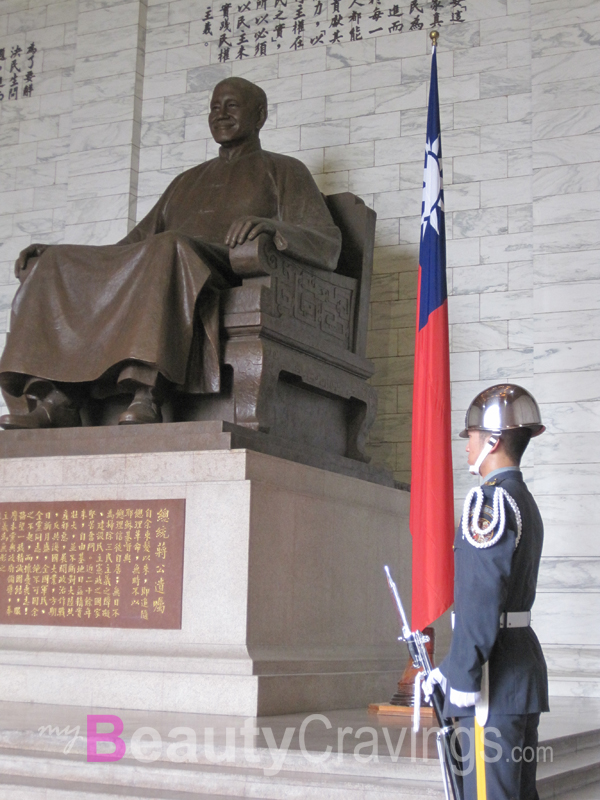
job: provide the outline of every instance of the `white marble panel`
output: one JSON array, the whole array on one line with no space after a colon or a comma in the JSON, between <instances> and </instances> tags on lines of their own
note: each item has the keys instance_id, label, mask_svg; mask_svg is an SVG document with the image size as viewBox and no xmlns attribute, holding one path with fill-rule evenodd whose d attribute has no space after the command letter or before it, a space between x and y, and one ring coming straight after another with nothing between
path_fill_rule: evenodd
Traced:
<instances>
[{"instance_id":1,"label":"white marble panel","mask_svg":"<svg viewBox=\"0 0 600 800\"><path fill-rule=\"evenodd\" d=\"M531 93L512 95L508 97L507 112L508 122L512 122L522 120L530 120L532 116L532 96Z\"/></svg>"},{"instance_id":2,"label":"white marble panel","mask_svg":"<svg viewBox=\"0 0 600 800\"><path fill-rule=\"evenodd\" d=\"M524 204L509 207L508 212L508 227L509 233L516 233L531 232L533 229L533 210L531 204Z\"/></svg>"},{"instance_id":3,"label":"white marble panel","mask_svg":"<svg viewBox=\"0 0 600 800\"><path fill-rule=\"evenodd\" d=\"M74 109L72 116L72 127L75 128L105 123L116 122L133 119L133 103L131 97L121 97L88 104Z\"/></svg>"},{"instance_id":4,"label":"white marble panel","mask_svg":"<svg viewBox=\"0 0 600 800\"><path fill-rule=\"evenodd\" d=\"M482 265L456 268L452 269L452 295L504 291L508 291L508 264L496 264L490 267Z\"/></svg>"},{"instance_id":5,"label":"white marble panel","mask_svg":"<svg viewBox=\"0 0 600 800\"><path fill-rule=\"evenodd\" d=\"M374 265L373 269L374 273L409 272L414 272L418 264L418 249L411 245L399 245L395 246L386 246L376 247L374 254Z\"/></svg>"},{"instance_id":6,"label":"white marble panel","mask_svg":"<svg viewBox=\"0 0 600 800\"><path fill-rule=\"evenodd\" d=\"M393 218L407 216L413 216L416 209L420 207L422 192L417 189L411 189L409 190L378 193L375 197L375 210L378 216L382 218ZM390 167L375 167L376 170L388 169L392 170L394 168Z\"/></svg>"},{"instance_id":7,"label":"white marble panel","mask_svg":"<svg viewBox=\"0 0 600 800\"><path fill-rule=\"evenodd\" d=\"M367 142L355 143L346 145L330 147L326 147L324 151L324 172L348 169L359 169L373 166L375 159L375 144L372 140Z\"/></svg>"},{"instance_id":8,"label":"white marble panel","mask_svg":"<svg viewBox=\"0 0 600 800\"><path fill-rule=\"evenodd\" d=\"M176 168L183 169L191 167L201 162L205 159L206 149L206 141L202 139L197 139L169 145L164 145L162 149L161 164L161 171L165 172L164 178L166 182L163 188L170 182L169 175ZM143 176L145 183L148 172ZM142 176L140 176L140 187L141 185Z\"/></svg>"},{"instance_id":9,"label":"white marble panel","mask_svg":"<svg viewBox=\"0 0 600 800\"><path fill-rule=\"evenodd\" d=\"M600 36L600 21L596 21L575 25L570 24L547 29L535 30L532 35L532 45L533 55L537 57L561 54L595 47Z\"/></svg>"},{"instance_id":10,"label":"white marble panel","mask_svg":"<svg viewBox=\"0 0 600 800\"><path fill-rule=\"evenodd\" d=\"M545 343L592 340L598 337L598 310L579 310L574 311L540 314L536 314L536 343L540 344Z\"/></svg>"},{"instance_id":11,"label":"white marble panel","mask_svg":"<svg viewBox=\"0 0 600 800\"><path fill-rule=\"evenodd\" d=\"M519 234L511 234L499 236L483 237L480 240L480 253L482 263L493 263L511 261L519 261L526 260L531 258L533 247L531 233L521 233Z\"/></svg>"},{"instance_id":12,"label":"white marble panel","mask_svg":"<svg viewBox=\"0 0 600 800\"><path fill-rule=\"evenodd\" d=\"M400 55L404 58L412 56L423 55L427 53L427 40L422 31L415 31L411 32L403 32L401 40L399 40L397 35L380 36L376 40L376 57L378 61L392 59L396 60Z\"/></svg>"},{"instance_id":13,"label":"white marble panel","mask_svg":"<svg viewBox=\"0 0 600 800\"><path fill-rule=\"evenodd\" d=\"M444 40L444 47L449 49L456 50L463 48L471 48L479 46L480 42L480 27L478 20L444 26L442 33Z\"/></svg>"},{"instance_id":14,"label":"white marble panel","mask_svg":"<svg viewBox=\"0 0 600 800\"><path fill-rule=\"evenodd\" d=\"M98 198L90 198L83 200L71 200L67 205L67 218L70 224L91 223L103 220L109 220L127 217L129 209L130 197L129 193L119 195L115 195Z\"/></svg>"},{"instance_id":15,"label":"white marble panel","mask_svg":"<svg viewBox=\"0 0 600 800\"><path fill-rule=\"evenodd\" d=\"M544 56L534 59L532 65L532 75L535 85L564 81L583 76L587 78L600 76L600 68L597 50L587 49L564 54Z\"/></svg>"},{"instance_id":16,"label":"white marble panel","mask_svg":"<svg viewBox=\"0 0 600 800\"><path fill-rule=\"evenodd\" d=\"M359 196L365 193L380 192L396 192L399 187L399 165L391 165L387 166L352 170L349 173L349 190ZM393 214L384 216L400 216L400 214L396 215ZM414 211L413 207L410 212Z\"/></svg>"},{"instance_id":17,"label":"white marble panel","mask_svg":"<svg viewBox=\"0 0 600 800\"><path fill-rule=\"evenodd\" d=\"M535 375L535 394L544 402L573 402L595 400L600 397L600 371L585 371L583 372L571 372L568 377L568 381L557 379L556 375L552 373Z\"/></svg>"},{"instance_id":18,"label":"white marble panel","mask_svg":"<svg viewBox=\"0 0 600 800\"><path fill-rule=\"evenodd\" d=\"M534 286L533 275L533 266L532 261L524 261L522 262L511 262L508 266L508 287L511 291L528 290L532 290Z\"/></svg>"},{"instance_id":19,"label":"white marble panel","mask_svg":"<svg viewBox=\"0 0 600 800\"><path fill-rule=\"evenodd\" d=\"M397 245L399 241L399 224L398 220L392 219L387 220L378 220L377 223L375 233L375 247Z\"/></svg>"},{"instance_id":20,"label":"white marble panel","mask_svg":"<svg viewBox=\"0 0 600 800\"><path fill-rule=\"evenodd\" d=\"M56 185L41 187L36 187L34 191L34 210L43 209L60 209L66 207L67 195L67 184Z\"/></svg>"},{"instance_id":21,"label":"white marble panel","mask_svg":"<svg viewBox=\"0 0 600 800\"><path fill-rule=\"evenodd\" d=\"M402 112L401 117L401 133L403 137L414 134L423 136L423 131L426 131L427 119L427 103L420 108L408 109ZM446 129L443 126L442 130Z\"/></svg>"},{"instance_id":22,"label":"white marble panel","mask_svg":"<svg viewBox=\"0 0 600 800\"><path fill-rule=\"evenodd\" d=\"M74 129L71 138L71 145L70 149L72 154L108 146L127 145L131 144L132 132L132 123L130 119L126 121L117 121L84 127Z\"/></svg>"},{"instance_id":23,"label":"white marble panel","mask_svg":"<svg viewBox=\"0 0 600 800\"><path fill-rule=\"evenodd\" d=\"M47 5L46 22L46 30L50 26L59 26L64 23L76 21L78 16L78 4L77 0L67 0L64 2L52 3Z\"/></svg>"},{"instance_id":24,"label":"white marble panel","mask_svg":"<svg viewBox=\"0 0 600 800\"><path fill-rule=\"evenodd\" d=\"M301 79L301 96L304 98L317 97L326 95L344 94L350 92L350 80L351 72L350 67L322 72L309 73L298 77Z\"/></svg>"},{"instance_id":25,"label":"white marble panel","mask_svg":"<svg viewBox=\"0 0 600 800\"><path fill-rule=\"evenodd\" d=\"M13 214L30 211L33 207L34 191L32 187L27 189L19 189L12 191L0 191L0 208L6 209L10 209Z\"/></svg>"},{"instance_id":26,"label":"white marble panel","mask_svg":"<svg viewBox=\"0 0 600 800\"><path fill-rule=\"evenodd\" d=\"M546 168L537 171L533 179L533 196L537 198L560 195L565 195L586 192L600 191L600 162Z\"/></svg>"},{"instance_id":27,"label":"white marble panel","mask_svg":"<svg viewBox=\"0 0 600 800\"><path fill-rule=\"evenodd\" d=\"M429 55L409 57L402 59L402 82L406 83L414 81L420 81L429 80L431 72L431 59ZM453 67L453 52L440 50L437 56L438 76L440 79L450 77L454 74Z\"/></svg>"},{"instance_id":28,"label":"white marble panel","mask_svg":"<svg viewBox=\"0 0 600 800\"><path fill-rule=\"evenodd\" d=\"M595 371L600 369L600 352L596 339L592 340L566 343L558 342L552 344L546 343L534 346L536 373L560 373L585 370Z\"/></svg>"},{"instance_id":29,"label":"white marble panel","mask_svg":"<svg viewBox=\"0 0 600 800\"><path fill-rule=\"evenodd\" d=\"M544 519L544 540L543 555L550 557L569 556L594 557L598 555L598 541L597 524L588 522L580 522L576 524L577 536L565 536L565 530L572 530L574 527L571 522L552 523Z\"/></svg>"},{"instance_id":30,"label":"white marble panel","mask_svg":"<svg viewBox=\"0 0 600 800\"><path fill-rule=\"evenodd\" d=\"M325 122L301 126L301 149L309 149L346 144L350 142L350 123L356 120L338 120L336 121ZM374 137L364 137L367 138L376 138Z\"/></svg>"},{"instance_id":31,"label":"white marble panel","mask_svg":"<svg viewBox=\"0 0 600 800\"><path fill-rule=\"evenodd\" d=\"M586 163L600 160L600 137L594 134L582 134L582 135L559 137L537 141L533 141L533 165L534 169L570 164Z\"/></svg>"},{"instance_id":32,"label":"white marble panel","mask_svg":"<svg viewBox=\"0 0 600 800\"><path fill-rule=\"evenodd\" d=\"M506 321L480 322L451 324L452 334L451 352L468 352L476 350L482 351L489 350L505 350L508 345L508 333Z\"/></svg>"},{"instance_id":33,"label":"white marble panel","mask_svg":"<svg viewBox=\"0 0 600 800\"><path fill-rule=\"evenodd\" d=\"M400 242L404 244L413 244L417 245L420 243L421 221L420 215L418 216L408 216L400 218Z\"/></svg>"},{"instance_id":34,"label":"white marble panel","mask_svg":"<svg viewBox=\"0 0 600 800\"><path fill-rule=\"evenodd\" d=\"M294 157L301 161L305 164L312 174L320 174L324 172L323 165L324 161L323 148L317 148L313 150L302 150L295 152L288 152L287 155Z\"/></svg>"},{"instance_id":35,"label":"white marble panel","mask_svg":"<svg viewBox=\"0 0 600 800\"><path fill-rule=\"evenodd\" d=\"M541 641L550 644L578 644L595 645L600 644L600 627L596 624L600 610L600 594L587 593L584 603L580 593L539 593L532 611L532 625Z\"/></svg>"},{"instance_id":36,"label":"white marble panel","mask_svg":"<svg viewBox=\"0 0 600 800\"><path fill-rule=\"evenodd\" d=\"M533 120L533 138L539 139L595 133L600 129L600 105L590 105L579 108L553 109L542 112L537 112Z\"/></svg>"},{"instance_id":37,"label":"white marble panel","mask_svg":"<svg viewBox=\"0 0 600 800\"><path fill-rule=\"evenodd\" d=\"M450 371L451 381L479 380L479 372L479 352L459 352L450 354ZM465 414L461 411L461 424Z\"/></svg>"},{"instance_id":38,"label":"white marble panel","mask_svg":"<svg viewBox=\"0 0 600 800\"><path fill-rule=\"evenodd\" d=\"M337 44L326 47L326 68L329 70L363 65L375 62L376 58L376 42L382 40L371 39L358 41L342 44ZM392 37L397 46L397 37Z\"/></svg>"},{"instance_id":39,"label":"white marble panel","mask_svg":"<svg viewBox=\"0 0 600 800\"><path fill-rule=\"evenodd\" d=\"M16 11L8 15L8 26L7 33L10 35L37 29L44 27L46 22L46 6L42 6L38 8L32 8L25 10Z\"/></svg>"},{"instance_id":40,"label":"white marble panel","mask_svg":"<svg viewBox=\"0 0 600 800\"><path fill-rule=\"evenodd\" d=\"M600 400L586 402L558 403L541 403L540 408L544 422L548 428L556 433L563 433L567 434L576 433L600 432ZM586 464L580 464L582 470L587 470ZM592 478L596 480L592 473L589 473Z\"/></svg>"},{"instance_id":41,"label":"white marble panel","mask_svg":"<svg viewBox=\"0 0 600 800\"><path fill-rule=\"evenodd\" d=\"M532 349L534 342L534 319L522 319L518 320L509 320L508 331L508 345L510 349Z\"/></svg>"},{"instance_id":42,"label":"white marble panel","mask_svg":"<svg viewBox=\"0 0 600 800\"><path fill-rule=\"evenodd\" d=\"M71 199L103 196L120 193L130 185L130 164L123 168L124 169L94 174L92 178L85 174L77 176L70 176L68 183L68 197Z\"/></svg>"},{"instance_id":43,"label":"white marble panel","mask_svg":"<svg viewBox=\"0 0 600 800\"><path fill-rule=\"evenodd\" d=\"M480 204L479 185L478 181L469 183L453 184L451 185L445 184L444 189L444 204L446 215L452 212L469 209L478 209Z\"/></svg>"},{"instance_id":44,"label":"white marble panel","mask_svg":"<svg viewBox=\"0 0 600 800\"><path fill-rule=\"evenodd\" d=\"M261 140L265 149L275 152L281 152L285 153L298 151L301 146L301 130L299 126L277 129L262 132ZM301 148L312 149L320 146L318 136L311 136L310 133L305 136Z\"/></svg>"},{"instance_id":45,"label":"white marble panel","mask_svg":"<svg viewBox=\"0 0 600 800\"><path fill-rule=\"evenodd\" d=\"M22 121L19 128L19 144L23 144L40 141L58 138L59 134L59 116L47 116L43 118L27 120Z\"/></svg>"},{"instance_id":46,"label":"white marble panel","mask_svg":"<svg viewBox=\"0 0 600 800\"><path fill-rule=\"evenodd\" d=\"M506 207L465 210L454 212L452 216L453 224L453 238L479 237L504 234L508 232L508 219Z\"/></svg>"},{"instance_id":47,"label":"white marble panel","mask_svg":"<svg viewBox=\"0 0 600 800\"><path fill-rule=\"evenodd\" d=\"M600 82L595 78L582 77L578 79L540 85L536 87L535 97L533 99L534 110L544 112L550 108L557 109L578 108L589 105L597 105L600 101Z\"/></svg>"},{"instance_id":48,"label":"white marble panel","mask_svg":"<svg viewBox=\"0 0 600 800\"><path fill-rule=\"evenodd\" d=\"M187 78L187 74L185 70L167 73L153 76L151 80L145 81L143 87L143 94L144 100L159 97L169 97L180 94L186 93Z\"/></svg>"},{"instance_id":49,"label":"white marble panel","mask_svg":"<svg viewBox=\"0 0 600 800\"><path fill-rule=\"evenodd\" d=\"M339 94L328 96L326 99L325 118L330 120L360 116L373 113L375 109L375 90L369 91L356 91L345 94Z\"/></svg>"},{"instance_id":50,"label":"white marble panel","mask_svg":"<svg viewBox=\"0 0 600 800\"><path fill-rule=\"evenodd\" d=\"M455 429L457 432L464 427L464 414L474 397L483 390L489 387L489 381L485 380L471 381L456 381L451 384L452 406L455 409L462 410L463 414L460 423ZM456 439L453 443L453 449L456 448L457 458L454 462L458 465L464 464L465 452L465 441ZM460 469L460 474L469 475L465 465L464 470ZM477 485L478 482L476 478L470 485ZM461 492L463 502L466 492ZM468 477L472 479L473 475ZM456 477L457 471L454 472Z\"/></svg>"},{"instance_id":51,"label":"white marble panel","mask_svg":"<svg viewBox=\"0 0 600 800\"><path fill-rule=\"evenodd\" d=\"M423 108L426 104L426 83L415 82L404 85L397 85L382 87L375 90L375 109L376 113L381 113L402 110L417 108Z\"/></svg>"},{"instance_id":52,"label":"white marble panel","mask_svg":"<svg viewBox=\"0 0 600 800\"><path fill-rule=\"evenodd\" d=\"M208 66L201 66L187 71L187 92L211 92L215 85L231 75L231 65L225 64L215 64Z\"/></svg>"},{"instance_id":53,"label":"white marble panel","mask_svg":"<svg viewBox=\"0 0 600 800\"><path fill-rule=\"evenodd\" d=\"M208 111L209 97L209 92L205 91L189 92L183 95L178 95L174 97L168 97L164 99L164 119L166 120L207 115ZM148 121L148 115L146 109L148 104L156 101L148 101L144 103L144 112L143 117L144 121Z\"/></svg>"},{"instance_id":54,"label":"white marble panel","mask_svg":"<svg viewBox=\"0 0 600 800\"><path fill-rule=\"evenodd\" d=\"M588 192L572 193L567 195L551 196L537 199L534 205L534 220L537 225L548 225L586 220L596 220L600 218L600 190Z\"/></svg>"},{"instance_id":55,"label":"white marble panel","mask_svg":"<svg viewBox=\"0 0 600 800\"><path fill-rule=\"evenodd\" d=\"M502 70L482 73L480 76L480 98L488 98L527 93L531 91L531 79L529 71L520 66Z\"/></svg>"},{"instance_id":56,"label":"white marble panel","mask_svg":"<svg viewBox=\"0 0 600 800\"><path fill-rule=\"evenodd\" d=\"M508 121L507 99L499 97L486 99L461 102L455 104L454 111L454 129L469 128L480 125L504 123Z\"/></svg>"},{"instance_id":57,"label":"white marble panel","mask_svg":"<svg viewBox=\"0 0 600 800\"><path fill-rule=\"evenodd\" d=\"M410 162L419 162L422 170L424 154L424 136L422 134L413 136L403 136L398 138L388 139L379 139L374 135L375 141L375 165L392 164ZM372 125L372 131L375 135L376 129L376 125ZM377 117L381 115L374 115Z\"/></svg>"},{"instance_id":58,"label":"white marble panel","mask_svg":"<svg viewBox=\"0 0 600 800\"><path fill-rule=\"evenodd\" d=\"M564 4L563 0L547 0L534 4L532 18L532 30L537 30L556 27L564 25L565 21L564 16ZM569 5L569 24L573 25L590 21L595 21L597 12L593 0L572 0Z\"/></svg>"},{"instance_id":59,"label":"white marble panel","mask_svg":"<svg viewBox=\"0 0 600 800\"><path fill-rule=\"evenodd\" d=\"M323 122L325 119L325 97L317 97L303 100L288 102L280 102L277 106L277 127L282 128L289 127L294 125L301 121L303 125Z\"/></svg>"},{"instance_id":60,"label":"white marble panel","mask_svg":"<svg viewBox=\"0 0 600 800\"><path fill-rule=\"evenodd\" d=\"M531 165L531 147L520 150L509 150L507 154L508 158L508 178L518 177L524 175L530 175L533 173L533 169Z\"/></svg>"},{"instance_id":61,"label":"white marble panel","mask_svg":"<svg viewBox=\"0 0 600 800\"><path fill-rule=\"evenodd\" d=\"M496 382L504 381L520 383L522 377L533 377L533 348L484 351L480 351L480 378Z\"/></svg>"},{"instance_id":62,"label":"white marble panel","mask_svg":"<svg viewBox=\"0 0 600 800\"><path fill-rule=\"evenodd\" d=\"M77 41L78 52L85 53L85 58L92 56L110 53L116 53L137 46L138 36L138 29L137 25L129 25L121 28L78 36ZM57 52L53 60L60 65L60 59ZM48 68L47 59L48 52L44 54L45 63Z\"/></svg>"},{"instance_id":63,"label":"white marble panel","mask_svg":"<svg viewBox=\"0 0 600 800\"><path fill-rule=\"evenodd\" d=\"M413 300L405 300L407 301L387 302L379 302L371 305L371 328L374 330L392 328L407 328L415 325L415 304Z\"/></svg>"},{"instance_id":64,"label":"white marble panel","mask_svg":"<svg viewBox=\"0 0 600 800\"><path fill-rule=\"evenodd\" d=\"M54 184L56 175L56 162L47 162L19 168L18 173L18 183L19 189L47 186Z\"/></svg>"},{"instance_id":65,"label":"white marble panel","mask_svg":"<svg viewBox=\"0 0 600 800\"><path fill-rule=\"evenodd\" d=\"M112 30L128 26L134 27L139 23L140 5L137 1L120 3L116 6L101 8L91 11L79 11L77 16L78 32L78 36Z\"/></svg>"},{"instance_id":66,"label":"white marble panel","mask_svg":"<svg viewBox=\"0 0 600 800\"><path fill-rule=\"evenodd\" d=\"M536 253L572 252L583 250L600 249L600 226L594 221L586 221L542 226L537 226L535 230Z\"/></svg>"},{"instance_id":67,"label":"white marble panel","mask_svg":"<svg viewBox=\"0 0 600 800\"><path fill-rule=\"evenodd\" d=\"M52 209L49 210L41 210L22 213L15 213L13 219L14 231L16 235L27 235L37 240L53 231L53 214Z\"/></svg>"},{"instance_id":68,"label":"white marble panel","mask_svg":"<svg viewBox=\"0 0 600 800\"><path fill-rule=\"evenodd\" d=\"M500 293L482 294L480 298L480 307L482 319L491 320L505 320L525 318L531 317L533 313L533 293L530 291L511 291Z\"/></svg>"},{"instance_id":69,"label":"white marble panel","mask_svg":"<svg viewBox=\"0 0 600 800\"><path fill-rule=\"evenodd\" d=\"M131 156L131 148L127 145L120 145L114 147L98 148L94 150L84 151L74 154L70 160L70 175L76 176L81 175L90 175L94 173L107 171L124 169L130 166Z\"/></svg>"},{"instance_id":70,"label":"white marble panel","mask_svg":"<svg viewBox=\"0 0 600 800\"><path fill-rule=\"evenodd\" d=\"M600 432L572 433L555 433L549 426L548 429L536 444L536 465L567 465L565 481L570 470L570 466L574 466L583 464L587 466L589 471L597 477L600 472L599 468L591 465L599 464L600 460L597 450L600 439ZM570 493L586 494L582 484L580 489L572 489Z\"/></svg>"},{"instance_id":71,"label":"white marble panel","mask_svg":"<svg viewBox=\"0 0 600 800\"><path fill-rule=\"evenodd\" d=\"M481 138L481 152L499 151L503 151L511 149L530 147L532 134L531 123L529 120L518 120L520 121L494 125L483 125L480 130Z\"/></svg>"},{"instance_id":72,"label":"white marble panel","mask_svg":"<svg viewBox=\"0 0 600 800\"><path fill-rule=\"evenodd\" d=\"M324 194L331 194L350 191L348 187L349 180L347 171L342 171L338 172L331 172L313 176L320 191Z\"/></svg>"},{"instance_id":73,"label":"white marble panel","mask_svg":"<svg viewBox=\"0 0 600 800\"><path fill-rule=\"evenodd\" d=\"M507 60L509 65L515 67L523 67L530 71L531 65L531 40L528 38L522 40L512 41L508 43L508 47Z\"/></svg>"},{"instance_id":74,"label":"white marble panel","mask_svg":"<svg viewBox=\"0 0 600 800\"><path fill-rule=\"evenodd\" d=\"M455 156L475 154L480 152L480 128L473 128L456 131L444 131L442 141L442 150L444 159Z\"/></svg>"},{"instance_id":75,"label":"white marble panel","mask_svg":"<svg viewBox=\"0 0 600 800\"><path fill-rule=\"evenodd\" d=\"M507 156L505 152L495 152L493 153L486 153L463 156L456 156L453 160L453 180L454 184L475 181L489 180L507 177Z\"/></svg>"},{"instance_id":76,"label":"white marble panel","mask_svg":"<svg viewBox=\"0 0 600 800\"><path fill-rule=\"evenodd\" d=\"M480 264L479 239L454 240L447 240L447 267L460 267L476 265Z\"/></svg>"},{"instance_id":77,"label":"white marble panel","mask_svg":"<svg viewBox=\"0 0 600 800\"><path fill-rule=\"evenodd\" d=\"M320 47L316 47L305 51L299 51L287 53L284 60L280 58L278 76L283 77L314 72L320 72L327 69L327 59L326 48ZM256 61L262 61L262 59L256 59Z\"/></svg>"},{"instance_id":78,"label":"white marble panel","mask_svg":"<svg viewBox=\"0 0 600 800\"><path fill-rule=\"evenodd\" d=\"M396 61L379 61L375 63L361 66L354 66L351 70L351 91L355 92L363 90L367 90L387 86L395 86L401 83L401 65L403 62L399 59Z\"/></svg>"},{"instance_id":79,"label":"white marble panel","mask_svg":"<svg viewBox=\"0 0 600 800\"><path fill-rule=\"evenodd\" d=\"M567 443L562 454L563 458L554 462L552 457L553 449L550 445L544 454L544 463L536 463L535 469L537 486L536 495L572 495L593 494L597 492L598 480L598 469L596 465L592 466L587 464L583 465L565 461L564 456L569 456ZM544 423L548 425L547 419L543 416ZM567 438L574 435L569 433ZM544 440L540 438L540 445Z\"/></svg>"},{"instance_id":80,"label":"white marble panel","mask_svg":"<svg viewBox=\"0 0 600 800\"><path fill-rule=\"evenodd\" d=\"M398 137L400 133L400 112L391 112L389 113L366 116L356 117L350 120L350 140L352 143L356 142L381 139L382 132L385 132L385 136L390 139L394 137ZM343 142L327 142L324 144L339 144Z\"/></svg>"},{"instance_id":81,"label":"white marble panel","mask_svg":"<svg viewBox=\"0 0 600 800\"><path fill-rule=\"evenodd\" d=\"M157 197L162 194L174 177L181 173L182 169L181 165L168 168L163 168L159 171L148 171L139 175L138 196L142 198L149 195Z\"/></svg>"}]
</instances>

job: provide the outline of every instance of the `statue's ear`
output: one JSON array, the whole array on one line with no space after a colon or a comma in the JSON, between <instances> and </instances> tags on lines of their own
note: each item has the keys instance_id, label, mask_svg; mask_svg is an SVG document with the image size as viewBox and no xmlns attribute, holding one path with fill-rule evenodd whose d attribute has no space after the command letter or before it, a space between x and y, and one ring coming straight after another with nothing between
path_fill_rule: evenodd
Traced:
<instances>
[{"instance_id":1,"label":"statue's ear","mask_svg":"<svg viewBox=\"0 0 600 800\"><path fill-rule=\"evenodd\" d=\"M263 127L266 121L268 114L266 106L261 103L258 107L257 112L257 120L256 129L259 130Z\"/></svg>"}]
</instances>

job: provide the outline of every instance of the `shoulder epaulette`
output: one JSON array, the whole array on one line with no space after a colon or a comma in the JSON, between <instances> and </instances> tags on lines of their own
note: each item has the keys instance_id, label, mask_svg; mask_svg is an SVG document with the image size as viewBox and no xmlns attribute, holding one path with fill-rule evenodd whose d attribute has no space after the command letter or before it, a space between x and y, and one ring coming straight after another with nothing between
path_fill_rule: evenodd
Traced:
<instances>
[{"instance_id":1,"label":"shoulder epaulette","mask_svg":"<svg viewBox=\"0 0 600 800\"><path fill-rule=\"evenodd\" d=\"M479 549L488 548L497 543L503 535L506 524L506 515L505 502L509 505L515 516L517 527L517 535L515 548L519 545L522 531L522 524L521 515L517 504L512 496L501 487L497 486L494 491L493 500L493 508L488 505L483 507L485 496L482 487L474 487L468 494L465 500L462 518L462 535L470 544ZM474 497L476 502L472 509Z\"/></svg>"}]
</instances>

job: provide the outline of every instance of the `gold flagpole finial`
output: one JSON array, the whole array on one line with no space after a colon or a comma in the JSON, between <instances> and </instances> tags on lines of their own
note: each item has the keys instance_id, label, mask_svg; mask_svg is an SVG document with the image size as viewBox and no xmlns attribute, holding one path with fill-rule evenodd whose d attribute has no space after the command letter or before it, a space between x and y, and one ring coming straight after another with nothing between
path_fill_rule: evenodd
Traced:
<instances>
[{"instance_id":1,"label":"gold flagpole finial","mask_svg":"<svg viewBox=\"0 0 600 800\"><path fill-rule=\"evenodd\" d=\"M432 30L429 34L430 38L432 42L432 46L435 47L437 46L437 42L439 38L439 32L436 30Z\"/></svg>"}]
</instances>

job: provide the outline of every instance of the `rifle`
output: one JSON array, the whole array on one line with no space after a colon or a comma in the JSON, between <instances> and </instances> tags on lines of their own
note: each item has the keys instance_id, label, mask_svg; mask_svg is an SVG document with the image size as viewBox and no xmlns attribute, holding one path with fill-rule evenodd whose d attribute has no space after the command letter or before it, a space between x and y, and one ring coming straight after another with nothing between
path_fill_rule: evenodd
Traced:
<instances>
[{"instance_id":1,"label":"rifle","mask_svg":"<svg viewBox=\"0 0 600 800\"><path fill-rule=\"evenodd\" d=\"M443 716L443 711L445 696L440 684L435 684L431 699L440 730L437 733L436 739L446 799L450 800L450 789L455 800L463 800L462 781L462 754L457 736L453 746L451 741L454 730L452 719ZM386 564L384 569L390 591L395 601L400 618L402 635L397 640L406 642L415 668L421 668L426 678L433 670L425 644L429 641L429 637L417 630L411 632L397 587ZM420 682L417 680L415 687L415 709L420 701Z\"/></svg>"}]
</instances>

